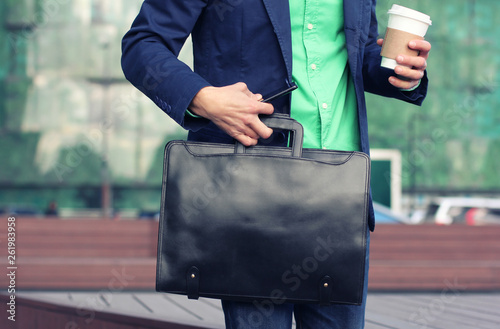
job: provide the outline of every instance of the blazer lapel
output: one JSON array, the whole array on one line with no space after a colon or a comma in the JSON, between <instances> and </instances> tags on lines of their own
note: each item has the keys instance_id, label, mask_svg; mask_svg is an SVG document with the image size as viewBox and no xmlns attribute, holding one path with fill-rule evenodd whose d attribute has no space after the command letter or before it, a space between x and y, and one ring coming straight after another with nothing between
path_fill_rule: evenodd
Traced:
<instances>
[{"instance_id":1,"label":"blazer lapel","mask_svg":"<svg viewBox=\"0 0 500 329\"><path fill-rule=\"evenodd\" d=\"M361 24L363 5L363 0L344 0L344 27L346 39L346 45L348 53L349 63L352 75L356 77L357 65L357 60L359 49L359 41L361 30Z\"/></svg>"},{"instance_id":2,"label":"blazer lapel","mask_svg":"<svg viewBox=\"0 0 500 329\"><path fill-rule=\"evenodd\" d=\"M263 0L266 9L278 40L287 70L288 76L288 85L291 81L292 77L292 51L291 38L290 17L288 0Z\"/></svg>"}]
</instances>

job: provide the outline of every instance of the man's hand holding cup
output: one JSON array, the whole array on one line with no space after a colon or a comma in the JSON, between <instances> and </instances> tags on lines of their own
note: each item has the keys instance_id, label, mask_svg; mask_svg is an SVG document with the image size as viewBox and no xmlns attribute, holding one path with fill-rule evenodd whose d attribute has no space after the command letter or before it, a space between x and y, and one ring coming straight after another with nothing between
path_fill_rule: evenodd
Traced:
<instances>
[{"instance_id":1,"label":"man's hand holding cup","mask_svg":"<svg viewBox=\"0 0 500 329\"><path fill-rule=\"evenodd\" d=\"M429 16L414 10L398 5L393 5L389 12L389 21L387 31L384 39L377 40L377 42L382 48L381 55L382 57L381 66L395 70L396 76L389 77L389 82L396 87L403 89L412 89L418 86L427 66L427 61L431 47L430 43L423 40L428 28L432 23Z\"/></svg>"}]
</instances>

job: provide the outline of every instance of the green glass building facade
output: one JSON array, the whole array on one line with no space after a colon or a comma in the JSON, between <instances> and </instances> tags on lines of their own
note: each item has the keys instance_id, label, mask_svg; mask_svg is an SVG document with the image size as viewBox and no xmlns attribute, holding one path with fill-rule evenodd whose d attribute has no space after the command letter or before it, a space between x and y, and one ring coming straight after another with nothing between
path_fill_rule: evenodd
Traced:
<instances>
[{"instance_id":1,"label":"green glass building facade","mask_svg":"<svg viewBox=\"0 0 500 329\"><path fill-rule=\"evenodd\" d=\"M159 205L163 147L168 140L184 138L186 133L126 81L120 67L120 41L137 13L142 2L138 0L7 0L0 3L0 192L0 208L10 206L29 207L42 211L51 200L56 200L61 208L100 208L105 190L110 191L111 204L114 209L157 209ZM408 191L460 191L500 193L500 111L499 68L500 2L492 0L402 0L397 3L430 14L433 23L426 37L433 45L428 66L430 85L427 101L420 107L367 94L372 148L398 148L403 154L403 188ZM378 0L379 33L383 36L391 1ZM189 44L180 57L190 62Z\"/></svg>"}]
</instances>

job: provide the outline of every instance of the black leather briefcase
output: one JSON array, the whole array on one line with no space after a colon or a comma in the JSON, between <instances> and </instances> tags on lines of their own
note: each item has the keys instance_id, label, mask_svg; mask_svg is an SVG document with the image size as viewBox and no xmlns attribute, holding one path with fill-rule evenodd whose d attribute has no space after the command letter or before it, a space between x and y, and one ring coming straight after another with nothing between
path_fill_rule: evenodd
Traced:
<instances>
[{"instance_id":1,"label":"black leather briefcase","mask_svg":"<svg viewBox=\"0 0 500 329\"><path fill-rule=\"evenodd\" d=\"M158 249L156 291L184 294L191 298L205 297L244 301L308 303L342 303L359 305L362 300L365 263L370 164L369 158L365 153L308 149L302 149L303 130L299 123L287 116L275 115L262 119L268 126L294 132L292 147L255 146L247 148L240 144L235 145L177 141L168 142L165 151Z\"/></svg>"}]
</instances>

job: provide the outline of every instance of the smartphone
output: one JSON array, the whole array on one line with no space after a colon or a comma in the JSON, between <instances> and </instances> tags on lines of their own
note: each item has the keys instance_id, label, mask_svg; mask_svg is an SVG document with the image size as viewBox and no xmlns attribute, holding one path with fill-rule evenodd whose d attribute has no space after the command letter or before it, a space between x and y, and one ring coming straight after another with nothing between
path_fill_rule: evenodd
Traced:
<instances>
[{"instance_id":1,"label":"smartphone","mask_svg":"<svg viewBox=\"0 0 500 329\"><path fill-rule=\"evenodd\" d=\"M260 101L265 102L270 102L276 99L289 93L298 88L299 87L295 84L292 85L292 86L273 95L264 99Z\"/></svg>"}]
</instances>

